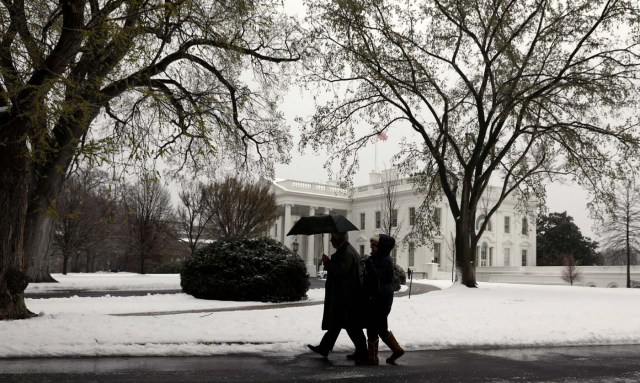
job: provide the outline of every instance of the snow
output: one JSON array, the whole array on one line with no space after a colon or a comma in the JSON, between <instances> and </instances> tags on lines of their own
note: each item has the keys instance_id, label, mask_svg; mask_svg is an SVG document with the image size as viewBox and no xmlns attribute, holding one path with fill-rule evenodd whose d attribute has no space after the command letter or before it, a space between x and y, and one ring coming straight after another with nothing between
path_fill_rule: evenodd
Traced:
<instances>
[{"instance_id":1,"label":"snow","mask_svg":"<svg viewBox=\"0 0 640 383\"><path fill-rule=\"evenodd\" d=\"M251 352L261 352L294 355L308 352L306 343L318 344L323 332L321 328L323 289L311 289L308 294L309 305L280 305L256 302L227 302L199 300L185 294L152 294L136 297L86 297L26 299L27 307L40 316L28 320L0 321L0 357L212 355ZM412 282L435 285L442 290L417 295L396 297L389 320L390 328L406 350L489 347L526 347L584 345L619 345L640 344L640 304L640 289L612 289L562 286L479 283L479 289L470 289L447 281L415 280ZM142 275L127 273L53 275L59 284L31 284L26 292L43 292L61 290L161 290L180 289L179 275ZM333 351L350 351L353 347L343 331ZM135 313L148 313L144 315L121 316ZM231 311L209 310L237 308ZM241 310L245 306L252 306L250 310Z\"/></svg>"}]
</instances>

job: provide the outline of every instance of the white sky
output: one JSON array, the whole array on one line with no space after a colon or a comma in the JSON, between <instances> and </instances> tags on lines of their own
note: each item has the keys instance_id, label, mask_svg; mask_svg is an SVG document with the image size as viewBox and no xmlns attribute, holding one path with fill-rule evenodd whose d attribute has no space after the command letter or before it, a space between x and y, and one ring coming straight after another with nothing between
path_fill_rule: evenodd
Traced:
<instances>
[{"instance_id":1,"label":"white sky","mask_svg":"<svg viewBox=\"0 0 640 383\"><path fill-rule=\"evenodd\" d=\"M28 308L41 315L33 319L14 321L0 321L0 357L110 356L213 355L247 352L264 352L282 355L296 355L309 352L305 344L317 344L324 332L320 329L323 305L257 310L146 316L114 316L109 314L166 311L258 305L257 302L227 302L198 300L186 294L152 295L141 297L122 297L26 299ZM434 284L443 290L395 299L389 320L390 327L405 350L424 350L456 348L510 346L514 347L584 345L619 345L640 343L640 321L628 319L640 317L640 289L614 289L560 286L520 285L480 283L478 289L470 289L444 281L422 281L412 282ZM179 289L179 275L142 275L127 273L53 275L60 284L30 284L26 291L39 291L73 289ZM352 346L344 331L339 338L334 351L351 351ZM322 301L324 289L311 289L308 294L310 301ZM381 344L381 354L389 353Z\"/></svg>"}]
</instances>

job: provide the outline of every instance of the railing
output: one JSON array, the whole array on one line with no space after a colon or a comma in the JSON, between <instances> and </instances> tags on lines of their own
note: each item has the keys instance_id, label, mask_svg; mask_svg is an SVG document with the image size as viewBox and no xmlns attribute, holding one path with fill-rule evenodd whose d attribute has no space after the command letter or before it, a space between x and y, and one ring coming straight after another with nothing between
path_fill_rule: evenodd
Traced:
<instances>
[{"instance_id":1,"label":"railing","mask_svg":"<svg viewBox=\"0 0 640 383\"><path fill-rule=\"evenodd\" d=\"M286 180L278 183L283 186L290 190L294 190L311 191L330 194L335 195L347 195L348 190L341 188L337 186L315 183L310 182L296 181Z\"/></svg>"}]
</instances>

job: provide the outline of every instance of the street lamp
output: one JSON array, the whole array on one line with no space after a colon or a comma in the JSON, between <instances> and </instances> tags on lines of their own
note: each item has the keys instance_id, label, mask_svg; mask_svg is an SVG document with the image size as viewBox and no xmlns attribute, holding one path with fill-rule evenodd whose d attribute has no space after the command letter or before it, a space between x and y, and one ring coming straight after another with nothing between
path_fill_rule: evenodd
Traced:
<instances>
[{"instance_id":1,"label":"street lamp","mask_svg":"<svg viewBox=\"0 0 640 383\"><path fill-rule=\"evenodd\" d=\"M298 253L299 247L299 243L297 242L297 238L298 237L294 238L294 242L292 244L292 249L295 255L299 254Z\"/></svg>"}]
</instances>

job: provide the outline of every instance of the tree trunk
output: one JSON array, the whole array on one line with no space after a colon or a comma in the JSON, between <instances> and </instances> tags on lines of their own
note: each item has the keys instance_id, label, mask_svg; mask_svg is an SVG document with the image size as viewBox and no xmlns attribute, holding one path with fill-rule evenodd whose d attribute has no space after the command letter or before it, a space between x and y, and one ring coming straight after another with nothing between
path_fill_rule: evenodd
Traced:
<instances>
[{"instance_id":1,"label":"tree trunk","mask_svg":"<svg viewBox=\"0 0 640 383\"><path fill-rule=\"evenodd\" d=\"M76 251L76 253L74 257L74 261L73 266L71 271L75 273L79 273L80 271L79 265L80 255L80 251Z\"/></svg>"},{"instance_id":2,"label":"tree trunk","mask_svg":"<svg viewBox=\"0 0 640 383\"><path fill-rule=\"evenodd\" d=\"M140 274L145 274L145 254L144 252L140 252Z\"/></svg>"},{"instance_id":3,"label":"tree trunk","mask_svg":"<svg viewBox=\"0 0 640 383\"><path fill-rule=\"evenodd\" d=\"M86 273L90 273L95 272L95 253L93 250L89 249L86 252L86 264L85 271Z\"/></svg>"},{"instance_id":4,"label":"tree trunk","mask_svg":"<svg viewBox=\"0 0 640 383\"><path fill-rule=\"evenodd\" d=\"M49 273L48 261L50 245L53 239L54 221L49 212L52 203L55 199L62 185L66 168L64 164L47 162L44 166L37 170L38 175L32 177L31 181L33 188L29 194L27 217L25 229L25 256L27 260L27 272L32 282L56 282Z\"/></svg>"},{"instance_id":5,"label":"tree trunk","mask_svg":"<svg viewBox=\"0 0 640 383\"><path fill-rule=\"evenodd\" d=\"M627 220L626 241L626 286L627 288L631 288L631 279L630 275L631 275L630 267L631 257L630 236L630 224L629 220Z\"/></svg>"},{"instance_id":6,"label":"tree trunk","mask_svg":"<svg viewBox=\"0 0 640 383\"><path fill-rule=\"evenodd\" d=\"M37 203L30 203L25 228L25 242L24 246L27 263L27 273L32 283L49 282L57 282L51 275L49 271L48 257L53 234L54 223L52 218L47 214L48 206L35 206Z\"/></svg>"},{"instance_id":7,"label":"tree trunk","mask_svg":"<svg viewBox=\"0 0 640 383\"><path fill-rule=\"evenodd\" d=\"M67 274L68 270L69 253L67 249L64 249L63 252L63 263L62 274L65 275Z\"/></svg>"},{"instance_id":8,"label":"tree trunk","mask_svg":"<svg viewBox=\"0 0 640 383\"><path fill-rule=\"evenodd\" d=\"M0 148L0 320L29 318L34 315L27 309L24 298L24 291L28 284L28 278L24 270L25 266L24 251L24 232L28 199L28 181L29 169L26 143L17 137L11 137L3 136ZM2 130L12 127L4 125Z\"/></svg>"},{"instance_id":9,"label":"tree trunk","mask_svg":"<svg viewBox=\"0 0 640 383\"><path fill-rule=\"evenodd\" d=\"M460 271L460 274L462 279L461 283L468 287L477 287L475 268L475 254L476 252L475 245L471 239L472 235L471 231L473 228L470 223L470 217L464 217L464 215L456 221L456 236L455 240L456 252L456 265Z\"/></svg>"}]
</instances>

